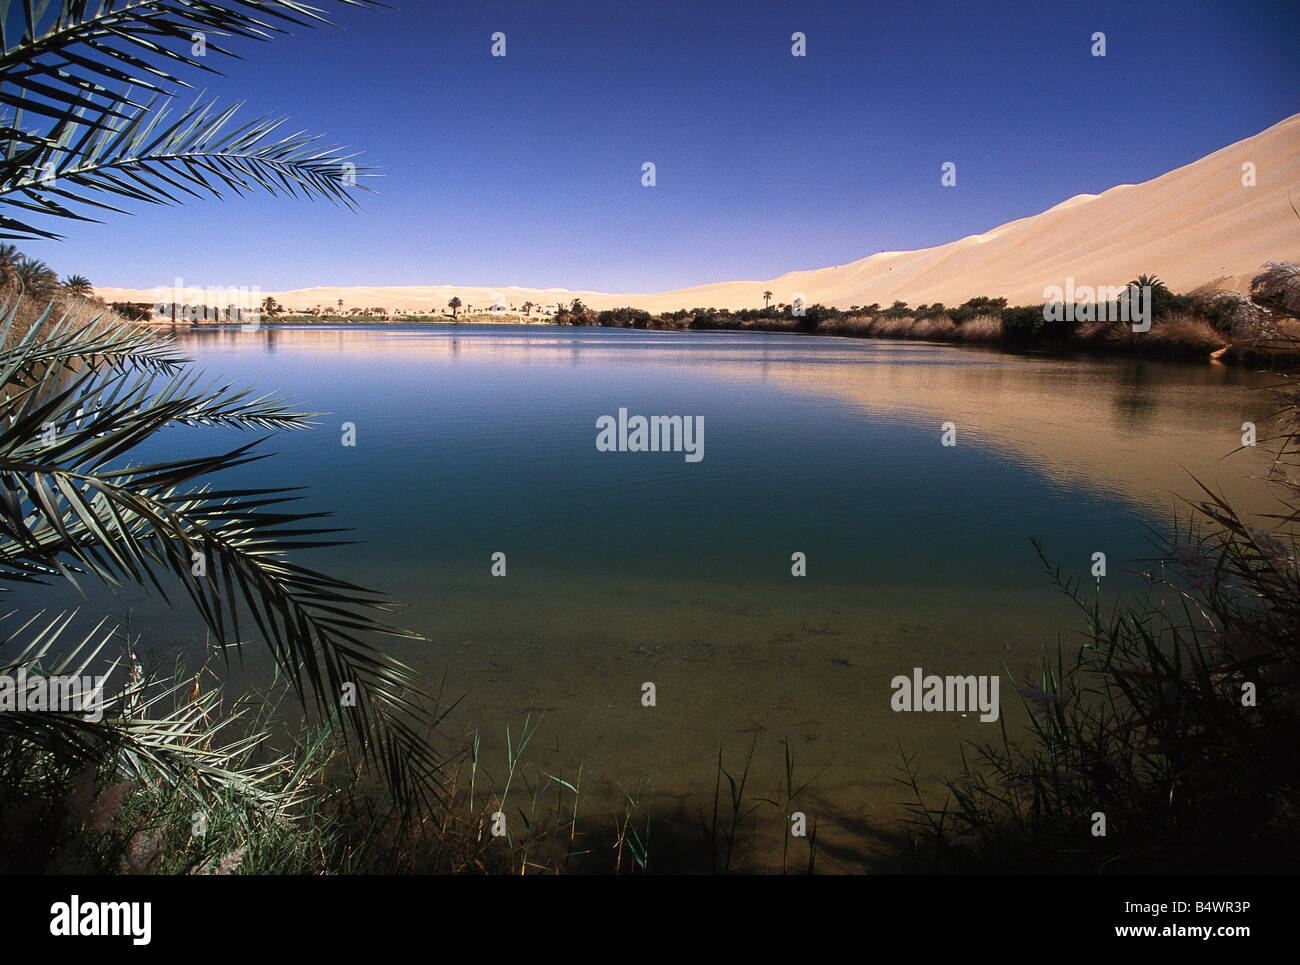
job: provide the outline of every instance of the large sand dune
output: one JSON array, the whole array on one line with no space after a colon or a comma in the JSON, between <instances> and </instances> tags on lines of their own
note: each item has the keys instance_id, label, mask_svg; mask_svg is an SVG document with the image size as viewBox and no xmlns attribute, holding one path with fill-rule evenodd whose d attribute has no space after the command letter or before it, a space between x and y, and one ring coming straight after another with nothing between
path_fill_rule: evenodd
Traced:
<instances>
[{"instance_id":1,"label":"large sand dune","mask_svg":"<svg viewBox=\"0 0 1300 965\"><path fill-rule=\"evenodd\" d=\"M763 306L763 291L772 290L775 302L789 302L800 292L808 303L841 307L903 300L913 305L940 302L952 306L978 295L1008 298L1013 305L1043 302L1043 287L1074 279L1076 285L1122 285L1140 273L1155 273L1176 291L1189 291L1207 284L1243 290L1265 260L1300 260L1300 222L1290 200L1300 207L1300 117L1299 113L1255 135L1148 182L1116 186L1098 195L1079 195L1041 213L930 249L880 253L843 266L791 272L771 280L725 282L660 293L608 293L499 286L320 287L269 294L288 307L335 306L340 298L347 307L383 306L392 311L441 309L454 294L467 305L486 308L500 292L512 306L529 301L549 306L578 297L592 309L634 306L654 312L704 306L736 308ZM97 292L107 300L154 301L153 292L104 288ZM1243 185L1243 167L1254 164L1256 185Z\"/></svg>"}]
</instances>

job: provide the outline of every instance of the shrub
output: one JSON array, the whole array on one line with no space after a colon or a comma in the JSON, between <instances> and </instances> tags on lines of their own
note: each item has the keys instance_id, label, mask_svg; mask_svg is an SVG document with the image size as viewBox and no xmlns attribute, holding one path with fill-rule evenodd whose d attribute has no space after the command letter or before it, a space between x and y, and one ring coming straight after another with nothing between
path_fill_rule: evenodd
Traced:
<instances>
[{"instance_id":1,"label":"shrub","mask_svg":"<svg viewBox=\"0 0 1300 965\"><path fill-rule=\"evenodd\" d=\"M1001 317L1002 334L1008 341L1017 342L1032 341L1038 334L1044 324L1044 311L1042 306L1021 306L1002 310Z\"/></svg>"},{"instance_id":2,"label":"shrub","mask_svg":"<svg viewBox=\"0 0 1300 965\"><path fill-rule=\"evenodd\" d=\"M915 321L912 317L894 317L887 314L876 320L873 333L876 337L893 338L904 338L909 337Z\"/></svg>"},{"instance_id":3,"label":"shrub","mask_svg":"<svg viewBox=\"0 0 1300 965\"><path fill-rule=\"evenodd\" d=\"M961 324L979 316L988 316L999 317L1007 302L1006 298L993 299L986 297L977 297L968 300L960 306L949 313L955 322Z\"/></svg>"},{"instance_id":4,"label":"shrub","mask_svg":"<svg viewBox=\"0 0 1300 965\"><path fill-rule=\"evenodd\" d=\"M1039 324L1035 334L1039 340L1057 342L1067 342L1073 339L1081 324L1078 313L1062 311L1054 313L1061 317L1053 319L1044 318L1044 308L1037 308Z\"/></svg>"},{"instance_id":5,"label":"shrub","mask_svg":"<svg viewBox=\"0 0 1300 965\"><path fill-rule=\"evenodd\" d=\"M1190 354L1203 355L1227 345L1226 339L1206 320L1185 314L1177 314L1163 321L1154 323L1150 332L1142 337L1161 350L1175 350Z\"/></svg>"},{"instance_id":6,"label":"shrub","mask_svg":"<svg viewBox=\"0 0 1300 965\"><path fill-rule=\"evenodd\" d=\"M1082 626L1077 649L1058 643L1055 655L1016 683L1031 723L1023 739L1014 739L1006 727L994 742L976 744L940 807L929 807L920 791L911 761L904 759L904 780L914 791L913 822L927 832L923 860L948 867L1031 873L1237 872L1292 871L1300 859L1300 760L1293 751L1300 740L1300 515L1300 455L1300 390L1289 380L1278 393L1281 412L1269 480L1279 494L1280 514L1242 517L1221 497L1203 485L1191 517L1157 544L1158 558L1145 570L1146 590L1103 613L1100 579L1094 593L1043 560L1053 580L1077 606ZM1221 337L1206 319L1176 315L1152 327L1152 336L1188 343ZM1092 834L1099 812L1107 822L1104 837Z\"/></svg>"},{"instance_id":7,"label":"shrub","mask_svg":"<svg viewBox=\"0 0 1300 965\"><path fill-rule=\"evenodd\" d=\"M1204 319L1217 331L1226 335L1231 334L1249 325L1254 312L1254 306L1238 292L1211 290L1197 291L1188 297L1189 305L1187 312Z\"/></svg>"},{"instance_id":8,"label":"shrub","mask_svg":"<svg viewBox=\"0 0 1300 965\"><path fill-rule=\"evenodd\" d=\"M836 311L820 304L805 307L803 316L796 316L796 327L798 331L809 333L815 332L822 322L836 315Z\"/></svg>"},{"instance_id":9,"label":"shrub","mask_svg":"<svg viewBox=\"0 0 1300 965\"><path fill-rule=\"evenodd\" d=\"M601 311L596 314L595 324L607 327L623 327L646 328L651 318L650 313L643 310L627 307Z\"/></svg>"},{"instance_id":10,"label":"shrub","mask_svg":"<svg viewBox=\"0 0 1300 965\"><path fill-rule=\"evenodd\" d=\"M1280 263L1270 262L1265 265L1265 269L1251 281L1251 302L1275 316L1294 318L1300 318L1300 266L1286 262Z\"/></svg>"}]
</instances>

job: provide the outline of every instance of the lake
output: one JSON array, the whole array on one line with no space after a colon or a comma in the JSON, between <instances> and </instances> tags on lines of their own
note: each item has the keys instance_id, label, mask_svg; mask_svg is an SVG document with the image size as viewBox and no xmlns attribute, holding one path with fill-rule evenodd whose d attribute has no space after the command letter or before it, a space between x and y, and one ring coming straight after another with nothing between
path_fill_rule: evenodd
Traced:
<instances>
[{"instance_id":1,"label":"lake","mask_svg":"<svg viewBox=\"0 0 1300 965\"><path fill-rule=\"evenodd\" d=\"M447 694L464 697L447 728L482 727L485 753L499 755L527 716L540 725L530 750L552 771L599 766L584 790L599 814L648 777L656 814L690 827L711 814L719 750L734 774L756 740L751 794L775 795L788 740L800 778L815 778L800 805L818 816L823 870L858 870L909 794L897 781L902 752L914 756L928 787L955 772L962 740L997 739L999 725L959 712L910 713L891 710L891 680L920 666L926 674L1001 675L1001 715L1014 730L1025 720L1007 670L1017 675L1062 640L1072 649L1084 624L1046 577L1031 542L1087 585L1094 552L1106 553L1105 601L1136 582L1125 574L1153 554L1152 538L1186 515L1176 497L1194 495L1193 474L1252 512L1269 506L1256 479L1268 466L1258 449L1236 452L1246 420L1269 435L1270 377L1211 363L1015 354L941 344L739 333L672 333L521 326L320 326L176 330L178 342L208 373L281 394L322 415L314 431L277 434L268 446L279 455L228 474L233 483L310 486L304 506L332 510L363 544L304 555L304 562L381 590L405 604L399 621L428 639L393 646L404 660L447 681ZM620 413L703 419L702 459L677 451L599 451L597 421ZM147 644L201 647L204 633L194 621L124 593L114 606ZM176 429L135 457L175 457L247 441L246 433ZM251 648L245 677L266 679L266 660ZM22 593L48 607L67 599L57 590ZM495 553L504 554L505 576L491 574ZM793 576L794 554L803 554L807 575ZM655 706L643 706L644 684L654 684ZM355 445L344 446L344 422L354 426Z\"/></svg>"}]
</instances>

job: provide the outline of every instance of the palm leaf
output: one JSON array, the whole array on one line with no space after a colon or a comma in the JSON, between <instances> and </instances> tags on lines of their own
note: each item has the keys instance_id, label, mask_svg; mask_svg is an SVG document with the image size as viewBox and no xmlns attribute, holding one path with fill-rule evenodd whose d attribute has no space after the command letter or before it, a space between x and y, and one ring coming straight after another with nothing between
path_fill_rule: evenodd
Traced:
<instances>
[{"instance_id":1,"label":"palm leaf","mask_svg":"<svg viewBox=\"0 0 1300 965\"><path fill-rule=\"evenodd\" d=\"M120 212L124 210L95 196L107 195L145 203L177 203L185 196L256 191L324 198L353 207L350 191L373 172L353 164L351 155L301 132L275 137L284 120L266 115L227 131L240 105L220 109L199 99L173 116L167 84L191 86L172 72L178 64L213 70L188 54L196 34L203 34L206 48L220 55L236 56L208 37L268 40L292 26L328 25L323 8L290 0L245 0L223 3L200 0L70 0L37 3L0 0L0 210L0 238L60 237L38 223L41 218L93 220L80 206ZM373 0L336 0L343 5L369 8L386 6Z\"/></svg>"},{"instance_id":2,"label":"palm leaf","mask_svg":"<svg viewBox=\"0 0 1300 965\"><path fill-rule=\"evenodd\" d=\"M27 215L94 221L72 207L80 204L125 214L123 208L95 199L94 195L108 195L144 203L173 204L206 194L220 198L227 190L239 197L261 189L269 194L321 198L355 209L352 188L368 189L359 179L374 176L372 168L355 165L352 154L302 132L276 136L286 120L266 115L233 128L239 104L219 110L214 102L197 101L172 116L171 99L154 98L123 116L87 122L82 118L59 122L48 141L25 152L21 164L0 163L0 205ZM49 233L21 218L0 215L0 237L21 238Z\"/></svg>"},{"instance_id":3,"label":"palm leaf","mask_svg":"<svg viewBox=\"0 0 1300 965\"><path fill-rule=\"evenodd\" d=\"M265 41L286 33L286 25L309 27L329 24L323 8L293 0L240 0L236 3L195 0L68 0L40 3L0 1L0 104L22 107L54 120L68 119L80 107L91 107L107 116L134 103L119 92L125 84L159 92L164 84L186 84L171 71L179 64L216 72L189 56L196 32L204 35L206 49L222 56L237 56L209 38L237 37ZM335 0L339 5L369 8L387 6L374 0Z\"/></svg>"},{"instance_id":4,"label":"palm leaf","mask_svg":"<svg viewBox=\"0 0 1300 965\"><path fill-rule=\"evenodd\" d=\"M128 582L150 587L165 599L178 583L219 641L237 649L246 643L245 631L256 629L305 704L309 693L323 718L340 717L343 734L380 767L400 802L421 805L438 792L439 759L424 734L440 713L423 676L370 643L371 636L420 638L386 623L392 609L376 591L300 566L289 557L305 549L340 545L339 531L317 525L324 514L286 511L285 505L298 498L291 489L214 489L204 481L215 474L263 457L259 439L223 454L130 466L120 461L138 445L172 425L217 425L240 428L301 428L310 418L272 397L249 398L249 393L180 372L138 369L120 360L105 361L104 351L113 340L93 323L75 332L67 321L54 327L55 356L34 329L12 349L0 350L0 372L10 372L9 398L0 421L0 581L39 582L57 574L76 582L77 574L89 574L112 587ZM340 698L347 683L356 686L357 707L341 709ZM193 573L195 552L203 554L206 573ZM77 357L95 362L78 369Z\"/></svg>"},{"instance_id":5,"label":"palm leaf","mask_svg":"<svg viewBox=\"0 0 1300 965\"><path fill-rule=\"evenodd\" d=\"M229 740L221 736L246 716L243 710L221 714L217 688L186 695L190 683L170 676L148 677L133 667L131 677L117 682L125 665L120 655L106 663L99 656L118 636L101 622L80 640L69 645L62 640L77 614L67 612L47 620L37 614L0 642L0 673L12 677L23 671L30 676L98 676L101 699L97 714L89 715L66 709L0 713L0 739L44 753L68 770L113 759L117 773L152 785L162 782L202 807L218 793L235 792L246 806L239 818L259 813L274 820L287 819L301 789L274 787L274 778L286 769L287 756L252 764L250 751L264 745L269 733L260 730Z\"/></svg>"}]
</instances>

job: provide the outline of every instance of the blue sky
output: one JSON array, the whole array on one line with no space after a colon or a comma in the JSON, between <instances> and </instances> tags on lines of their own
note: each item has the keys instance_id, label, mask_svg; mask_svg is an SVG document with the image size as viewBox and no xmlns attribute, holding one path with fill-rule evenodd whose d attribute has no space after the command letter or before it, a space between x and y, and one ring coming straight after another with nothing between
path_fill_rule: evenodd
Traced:
<instances>
[{"instance_id":1,"label":"blue sky","mask_svg":"<svg viewBox=\"0 0 1300 965\"><path fill-rule=\"evenodd\" d=\"M1149 179L1257 132L1300 110L1300 3L990 2L764 2L480 2L464 4L406 1L396 11L335 10L340 29L305 30L269 43L231 42L245 60L213 59L225 76L185 75L224 101L246 100L248 114L285 113L300 127L361 150L382 172L358 214L322 202L258 197L154 208L132 205L135 217L108 215L104 225L58 224L65 241L20 243L62 273L84 273L97 285L149 289L181 276L190 285L281 290L319 285L510 285L646 292L846 263L878 251L932 246L1040 211L1076 194ZM940 166L957 164L957 187L940 187ZM507 56L490 56L492 32L506 33ZM1106 33L1107 57L1090 56L1091 35ZM807 57L790 55L795 30L807 36ZM656 164L657 186L641 186L641 164Z\"/></svg>"}]
</instances>

